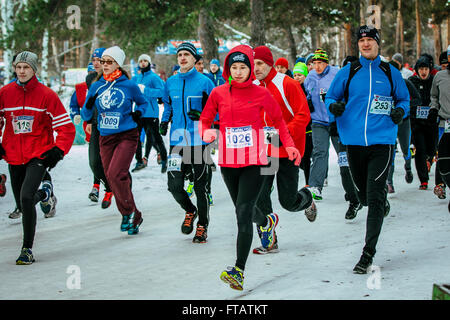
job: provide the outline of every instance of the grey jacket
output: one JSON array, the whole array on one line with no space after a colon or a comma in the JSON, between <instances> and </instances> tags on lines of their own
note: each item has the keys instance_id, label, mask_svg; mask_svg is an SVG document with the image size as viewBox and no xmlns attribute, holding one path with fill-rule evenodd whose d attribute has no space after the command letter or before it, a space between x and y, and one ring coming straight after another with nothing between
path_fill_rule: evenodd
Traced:
<instances>
[{"instance_id":1,"label":"grey jacket","mask_svg":"<svg viewBox=\"0 0 450 320\"><path fill-rule=\"evenodd\" d=\"M431 100L430 107L439 110L438 114L441 118L446 119L450 119L450 70L446 69L438 72L435 76L433 80L431 91ZM444 121L441 120L439 126L442 127L444 126Z\"/></svg>"}]
</instances>

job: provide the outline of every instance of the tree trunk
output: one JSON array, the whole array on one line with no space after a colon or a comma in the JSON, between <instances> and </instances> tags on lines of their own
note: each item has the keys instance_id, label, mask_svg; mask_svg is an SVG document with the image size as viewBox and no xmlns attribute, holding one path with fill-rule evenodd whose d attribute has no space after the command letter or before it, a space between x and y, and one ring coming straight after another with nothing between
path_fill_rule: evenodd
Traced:
<instances>
[{"instance_id":1,"label":"tree trunk","mask_svg":"<svg viewBox=\"0 0 450 320\"><path fill-rule=\"evenodd\" d=\"M416 58L418 59L420 55L422 50L421 31L420 15L419 8L419 0L415 0L415 4L416 22L416 40L417 38L416 47Z\"/></svg>"},{"instance_id":2,"label":"tree trunk","mask_svg":"<svg viewBox=\"0 0 450 320\"><path fill-rule=\"evenodd\" d=\"M40 74L41 78L45 85L49 86L50 84L48 73L48 47L49 33L48 29L45 29L43 36L42 43L42 49L41 66L41 70Z\"/></svg>"},{"instance_id":3,"label":"tree trunk","mask_svg":"<svg viewBox=\"0 0 450 320\"><path fill-rule=\"evenodd\" d=\"M98 14L100 10L100 7L102 0L95 0L94 22L93 40L90 53L92 54L93 53L95 49L99 47L99 41L98 37L99 33L98 18Z\"/></svg>"},{"instance_id":4,"label":"tree trunk","mask_svg":"<svg viewBox=\"0 0 450 320\"><path fill-rule=\"evenodd\" d=\"M349 43L351 50L350 49L351 55L358 57L358 51L359 53L358 45L358 41L357 37L356 32L359 26L358 26L353 23L350 26L350 30L349 30L351 38L350 39L350 43ZM354 21L359 21L360 15L360 9L361 5L360 1L356 1L354 4L355 8L354 9Z\"/></svg>"},{"instance_id":5,"label":"tree trunk","mask_svg":"<svg viewBox=\"0 0 450 320\"><path fill-rule=\"evenodd\" d=\"M1 22L2 38L4 39L8 38L11 33L13 32L14 28L13 12L13 8L14 4L12 0L1 0L0 5L1 14L1 18L2 24ZM5 49L3 53L3 61L5 65L4 72L4 83L5 85L10 82L12 74L12 70L11 66L12 64L13 52L12 48L9 44Z\"/></svg>"},{"instance_id":6,"label":"tree trunk","mask_svg":"<svg viewBox=\"0 0 450 320\"><path fill-rule=\"evenodd\" d=\"M53 36L51 39L52 50L52 54L53 54L56 71L59 78L61 75L61 67L59 61L58 55L58 51L55 39Z\"/></svg>"},{"instance_id":7,"label":"tree trunk","mask_svg":"<svg viewBox=\"0 0 450 320\"><path fill-rule=\"evenodd\" d=\"M434 45L435 53L434 57L435 61L439 62L439 57L442 50L441 35L441 27L439 23L436 23L436 16L433 12L432 15L432 25L434 41ZM435 0L432 0L431 2L433 9L435 6Z\"/></svg>"},{"instance_id":8,"label":"tree trunk","mask_svg":"<svg viewBox=\"0 0 450 320\"><path fill-rule=\"evenodd\" d=\"M265 33L265 29L264 6L264 1L260 0L250 0L251 12L251 36L250 45L254 47L266 44Z\"/></svg>"},{"instance_id":9,"label":"tree trunk","mask_svg":"<svg viewBox=\"0 0 450 320\"><path fill-rule=\"evenodd\" d=\"M355 55L354 51L353 53L352 38L351 31L352 29L350 24L349 23L345 23L344 26L345 32L344 36L345 40L345 54L346 56Z\"/></svg>"},{"instance_id":10,"label":"tree trunk","mask_svg":"<svg viewBox=\"0 0 450 320\"><path fill-rule=\"evenodd\" d=\"M402 0L398 0L397 3L397 11L396 26L395 45L395 50L396 52L400 52L401 50L401 36L403 32L402 27L402 19L403 19L401 10L402 6Z\"/></svg>"},{"instance_id":11,"label":"tree trunk","mask_svg":"<svg viewBox=\"0 0 450 320\"><path fill-rule=\"evenodd\" d=\"M290 65L292 66L294 65L297 58L297 51L296 44L294 36L292 32L292 28L290 24L288 24L284 29L286 33L289 45L290 53ZM294 67L290 68L293 69L293 68Z\"/></svg>"},{"instance_id":12,"label":"tree trunk","mask_svg":"<svg viewBox=\"0 0 450 320\"><path fill-rule=\"evenodd\" d=\"M200 10L199 17L198 35L203 51L203 56L206 70L209 70L209 64L212 59L219 59L218 47L218 43L215 37L215 30L213 20L211 16L209 8L202 7Z\"/></svg>"}]
</instances>

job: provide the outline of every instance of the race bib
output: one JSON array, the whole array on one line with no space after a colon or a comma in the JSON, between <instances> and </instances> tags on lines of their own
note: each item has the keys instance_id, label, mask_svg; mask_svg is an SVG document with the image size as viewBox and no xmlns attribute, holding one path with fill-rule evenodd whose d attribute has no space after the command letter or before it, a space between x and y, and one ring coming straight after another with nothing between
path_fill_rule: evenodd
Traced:
<instances>
[{"instance_id":1,"label":"race bib","mask_svg":"<svg viewBox=\"0 0 450 320\"><path fill-rule=\"evenodd\" d=\"M175 171L181 171L182 157L178 154L172 154L168 156L167 163L167 170L168 172Z\"/></svg>"},{"instance_id":2,"label":"race bib","mask_svg":"<svg viewBox=\"0 0 450 320\"><path fill-rule=\"evenodd\" d=\"M429 112L430 108L429 106L417 106L416 118L419 119L427 119L428 117Z\"/></svg>"},{"instance_id":3,"label":"race bib","mask_svg":"<svg viewBox=\"0 0 450 320\"><path fill-rule=\"evenodd\" d=\"M320 88L319 94L320 96L320 101L323 103L325 103L325 98L327 91L328 90L324 88Z\"/></svg>"},{"instance_id":4,"label":"race bib","mask_svg":"<svg viewBox=\"0 0 450 320\"><path fill-rule=\"evenodd\" d=\"M267 139L269 138L273 136L273 135L278 133L276 129L273 127L269 127L267 126L263 128L264 134L264 143L266 144L270 144L270 141Z\"/></svg>"},{"instance_id":5,"label":"race bib","mask_svg":"<svg viewBox=\"0 0 450 320\"><path fill-rule=\"evenodd\" d=\"M100 128L103 129L118 129L119 127L120 117L120 113L116 112L106 112L101 114Z\"/></svg>"},{"instance_id":6,"label":"race bib","mask_svg":"<svg viewBox=\"0 0 450 320\"><path fill-rule=\"evenodd\" d=\"M374 95L369 112L373 114L388 115L390 115L391 110L393 103L392 97L381 96L379 95Z\"/></svg>"},{"instance_id":7,"label":"race bib","mask_svg":"<svg viewBox=\"0 0 450 320\"><path fill-rule=\"evenodd\" d=\"M340 152L338 155L338 165L341 167L346 167L350 166L348 164L347 154L344 150L344 152Z\"/></svg>"},{"instance_id":8,"label":"race bib","mask_svg":"<svg viewBox=\"0 0 450 320\"><path fill-rule=\"evenodd\" d=\"M34 116L27 116L23 115L25 116L14 116L12 122L14 133L15 134L31 133L32 131L33 124L34 120Z\"/></svg>"},{"instance_id":9,"label":"race bib","mask_svg":"<svg viewBox=\"0 0 450 320\"><path fill-rule=\"evenodd\" d=\"M450 119L446 119L448 120L445 120L444 127L444 131L445 133L449 133L450 131Z\"/></svg>"},{"instance_id":10,"label":"race bib","mask_svg":"<svg viewBox=\"0 0 450 320\"><path fill-rule=\"evenodd\" d=\"M250 126L243 127L236 127L226 128L226 148L240 148L251 147L253 146L252 127Z\"/></svg>"}]
</instances>

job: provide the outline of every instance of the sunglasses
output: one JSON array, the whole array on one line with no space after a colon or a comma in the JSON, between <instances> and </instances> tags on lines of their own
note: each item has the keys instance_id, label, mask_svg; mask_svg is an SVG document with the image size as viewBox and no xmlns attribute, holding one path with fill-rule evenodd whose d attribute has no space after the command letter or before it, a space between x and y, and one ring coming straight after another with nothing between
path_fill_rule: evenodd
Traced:
<instances>
[{"instance_id":1,"label":"sunglasses","mask_svg":"<svg viewBox=\"0 0 450 320\"><path fill-rule=\"evenodd\" d=\"M100 62L102 65L105 64L111 65L116 61L110 60L100 60Z\"/></svg>"}]
</instances>

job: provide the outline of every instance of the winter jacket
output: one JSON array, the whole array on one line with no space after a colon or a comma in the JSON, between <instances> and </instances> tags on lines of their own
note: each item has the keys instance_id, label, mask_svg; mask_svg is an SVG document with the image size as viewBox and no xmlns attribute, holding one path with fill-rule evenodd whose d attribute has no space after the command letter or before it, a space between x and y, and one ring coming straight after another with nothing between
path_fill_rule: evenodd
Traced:
<instances>
[{"instance_id":1,"label":"winter jacket","mask_svg":"<svg viewBox=\"0 0 450 320\"><path fill-rule=\"evenodd\" d=\"M15 82L7 85L0 89L0 113L5 119L5 129L3 134L2 145L6 152L4 158L6 162L12 165L20 165L28 163L32 158L41 158L42 154L56 146L66 154L69 152L75 137L75 128L68 113L55 92L39 82L35 75L26 85L22 86ZM55 139L54 135L55 131L57 134Z\"/></svg>"},{"instance_id":2,"label":"winter jacket","mask_svg":"<svg viewBox=\"0 0 450 320\"><path fill-rule=\"evenodd\" d=\"M438 110L438 114L441 119L439 126L444 128L444 120L450 119L450 69L446 69L438 72L433 80L431 92L431 108L434 108Z\"/></svg>"},{"instance_id":3,"label":"winter jacket","mask_svg":"<svg viewBox=\"0 0 450 320\"><path fill-rule=\"evenodd\" d=\"M314 69L309 72L304 82L304 85L307 92L307 99L311 99L314 106L314 110L311 114L312 123L318 123L324 125L328 125L329 121L329 116L324 101L324 97L328 90L334 78L339 70L337 67L327 66L321 74L317 74L317 73Z\"/></svg>"},{"instance_id":4,"label":"winter jacket","mask_svg":"<svg viewBox=\"0 0 450 320\"><path fill-rule=\"evenodd\" d=\"M414 86L419 92L421 99L419 106L411 106L410 114L413 126L416 124L419 124L428 126L432 125L428 122L427 118L431 100L431 89L434 76L430 74L430 75L426 80L421 79L419 75L412 76L409 79Z\"/></svg>"},{"instance_id":5,"label":"winter jacket","mask_svg":"<svg viewBox=\"0 0 450 320\"><path fill-rule=\"evenodd\" d=\"M149 103L149 106L146 110L145 114L142 115L143 118L159 118L159 107L157 99L162 98L164 89L164 83L159 76L150 70L146 71L136 75L131 79L137 84L141 84L145 86L143 94Z\"/></svg>"},{"instance_id":6,"label":"winter jacket","mask_svg":"<svg viewBox=\"0 0 450 320\"><path fill-rule=\"evenodd\" d=\"M219 166L238 168L253 165L261 165L268 164L265 148L263 125L260 114L264 109L272 121L275 128L279 131L280 139L285 147L295 147L286 125L279 105L266 88L253 84L254 76L253 71L254 67L253 50L248 45L239 45L232 49L226 57L224 65L227 66L230 54L240 52L246 55L250 60L251 70L249 79L241 84L233 80L214 89L211 94L200 117L200 127L202 136L210 128L215 116L219 113L220 121L219 152ZM223 73L223 78L228 79L230 75L228 67Z\"/></svg>"},{"instance_id":7,"label":"winter jacket","mask_svg":"<svg viewBox=\"0 0 450 320\"><path fill-rule=\"evenodd\" d=\"M225 79L223 78L221 70L219 69L216 73L212 73L212 72L203 74L205 75L213 82L216 87L221 85L225 83Z\"/></svg>"},{"instance_id":8,"label":"winter jacket","mask_svg":"<svg viewBox=\"0 0 450 320\"><path fill-rule=\"evenodd\" d=\"M168 79L165 85L163 97L164 107L164 111L161 122L168 122L172 114L172 121L170 131L170 146L195 146L205 144L200 137L198 130L198 121L194 121L189 118L188 114L190 110L202 111L207 98L215 86L210 79L204 75L200 73L193 67L191 70L185 73L179 72Z\"/></svg>"},{"instance_id":9,"label":"winter jacket","mask_svg":"<svg viewBox=\"0 0 450 320\"><path fill-rule=\"evenodd\" d=\"M404 118L408 115L410 100L409 94L405 83L399 71L391 65L389 65L393 83L393 97L391 97L391 86L388 78L381 68L379 67L381 60L379 56L374 60L369 60L361 56L359 60L362 66L356 73L350 83L349 88L349 94L344 113L336 119L337 128L343 145L353 145L366 146L380 144L385 144L394 145L396 140L398 127L392 120L390 116L391 107L402 108L404 112ZM336 102L344 100L344 93L347 80L348 79L351 65L347 63L337 74L326 95L326 104L328 111L330 104ZM334 119L334 115L330 113L330 121Z\"/></svg>"},{"instance_id":10,"label":"winter jacket","mask_svg":"<svg viewBox=\"0 0 450 320\"><path fill-rule=\"evenodd\" d=\"M273 67L266 78L260 81L256 80L253 83L267 88L275 99L280 107L285 121L288 127L290 134L294 141L296 147L303 157L306 138L306 128L311 119L308 105L305 94L297 82L287 75L277 72ZM268 155L282 158L289 157L283 147L277 148L269 143L268 148ZM262 119L265 126L269 127L273 127L273 123L265 110L262 110Z\"/></svg>"},{"instance_id":11,"label":"winter jacket","mask_svg":"<svg viewBox=\"0 0 450 320\"><path fill-rule=\"evenodd\" d=\"M72 120L74 119L75 115L80 115L80 110L83 105L84 105L88 90L88 88L86 82L84 82L75 85L75 90L71 97L70 103L69 106L70 112L70 116ZM85 133L86 138L85 139L88 143L90 140L90 134L86 131L86 127L88 123L85 121L83 121L83 129Z\"/></svg>"},{"instance_id":12,"label":"winter jacket","mask_svg":"<svg viewBox=\"0 0 450 320\"><path fill-rule=\"evenodd\" d=\"M111 82L106 81L103 76L97 81L92 84L88 92L85 103L81 110L81 115L83 120L87 121L91 120L95 107L98 111L97 122L97 126L101 136L106 136L130 130L136 128L137 124L132 118L131 114L134 101L136 105L134 111L139 111L144 115L149 104L136 83L128 79L125 75L121 75L119 78ZM86 105L90 98L96 96L94 108L87 110Z\"/></svg>"}]
</instances>

